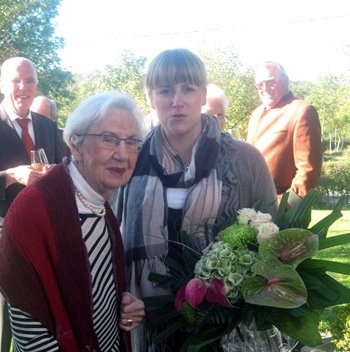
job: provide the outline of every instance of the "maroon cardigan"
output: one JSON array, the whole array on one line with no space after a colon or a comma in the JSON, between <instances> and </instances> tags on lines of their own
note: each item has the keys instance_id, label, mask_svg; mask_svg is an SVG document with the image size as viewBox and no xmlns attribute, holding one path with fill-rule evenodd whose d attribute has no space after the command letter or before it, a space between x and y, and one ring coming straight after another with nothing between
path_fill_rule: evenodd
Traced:
<instances>
[{"instance_id":1,"label":"maroon cardigan","mask_svg":"<svg viewBox=\"0 0 350 352\"><path fill-rule=\"evenodd\" d=\"M92 286L89 261L85 245L83 240L72 180L64 162L58 165L45 176L21 191L11 206L5 220L3 232L0 241L0 289L8 302L31 314L43 324L57 340L62 351L73 352L77 351L96 352L100 351L93 325ZM114 278L117 296L120 301L125 288L125 271L123 246L118 223L107 201L106 205L106 220L112 242ZM131 352L130 334L122 331L123 351Z\"/></svg>"}]
</instances>

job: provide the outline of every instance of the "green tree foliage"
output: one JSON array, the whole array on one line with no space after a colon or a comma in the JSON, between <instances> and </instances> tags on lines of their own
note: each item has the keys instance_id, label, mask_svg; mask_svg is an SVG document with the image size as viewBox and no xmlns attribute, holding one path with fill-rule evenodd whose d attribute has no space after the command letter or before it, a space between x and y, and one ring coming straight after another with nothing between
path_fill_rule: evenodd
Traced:
<instances>
[{"instance_id":1,"label":"green tree foliage","mask_svg":"<svg viewBox=\"0 0 350 352\"><path fill-rule=\"evenodd\" d=\"M66 104L67 100L74 99L73 93L67 90L67 83L72 82L72 74L61 69L58 50L63 48L64 43L63 38L55 36L55 27L52 21L58 14L57 8L62 0L1 0L0 5L0 59L1 63L8 58L16 56L23 56L33 61L36 66L39 80L38 91L39 95L45 95L55 100L58 106L58 111L60 115L60 107Z\"/></svg>"},{"instance_id":2,"label":"green tree foliage","mask_svg":"<svg viewBox=\"0 0 350 352\"><path fill-rule=\"evenodd\" d=\"M115 64L106 66L105 70L105 74L100 84L106 88L104 89L111 89L113 88L122 91L131 95L137 100L144 111L150 110L145 98L145 94L143 86L144 68L145 70L146 57L136 57L132 52L126 51L119 56L115 62Z\"/></svg>"},{"instance_id":3,"label":"green tree foliage","mask_svg":"<svg viewBox=\"0 0 350 352\"><path fill-rule=\"evenodd\" d=\"M217 84L224 90L230 102L229 109L227 113L228 117L227 129L240 138L245 139L249 120L252 112L261 102L254 87L254 68L243 68L239 59L233 48L227 48L209 49L205 48L198 51L199 55L205 63L208 75L208 82ZM144 114L149 113L149 107L146 101L142 82L145 70L146 58L141 56L139 57L130 51L126 51L117 56L113 64L107 66L102 70L83 75L75 76L76 82L71 84L69 88L71 92L76 94L76 98L65 106L67 116L85 98L95 93L106 90L119 90L129 93L137 100ZM330 136L339 135L343 141L350 139L348 126L350 122L350 77L335 77L327 75L315 82L290 80L290 87L295 95L312 103L318 110L325 140Z\"/></svg>"},{"instance_id":4,"label":"green tree foliage","mask_svg":"<svg viewBox=\"0 0 350 352\"><path fill-rule=\"evenodd\" d=\"M87 74L79 75L75 75L75 81L70 87L71 91L75 91L76 97L74 101L67 105L65 111L67 117L81 101L94 94L105 91L116 90L129 94L137 101L140 109L146 115L149 111L149 107L146 101L143 86L143 79L146 60L146 57L136 57L131 51L125 51L116 57L114 64L105 66L103 70L97 70Z\"/></svg>"},{"instance_id":5,"label":"green tree foliage","mask_svg":"<svg viewBox=\"0 0 350 352\"><path fill-rule=\"evenodd\" d=\"M232 130L233 134L244 139L246 135L248 122L252 112L260 103L257 92L254 87L254 73L252 69L243 69L238 57L233 48L224 49L212 50L205 49L200 51L200 56L204 62L207 70L208 78L208 83L214 83L223 89L229 100L229 108L227 112L228 120L226 128Z\"/></svg>"},{"instance_id":6,"label":"green tree foliage","mask_svg":"<svg viewBox=\"0 0 350 352\"><path fill-rule=\"evenodd\" d=\"M294 94L310 102L316 107L319 114L324 139L330 141L329 150L336 149L338 150L343 148L343 142L350 139L350 132L348 127L350 122L350 103L349 99L350 93L350 84L349 77L343 76L335 76L328 74L320 77L315 83L305 82L294 82L291 84Z\"/></svg>"}]
</instances>

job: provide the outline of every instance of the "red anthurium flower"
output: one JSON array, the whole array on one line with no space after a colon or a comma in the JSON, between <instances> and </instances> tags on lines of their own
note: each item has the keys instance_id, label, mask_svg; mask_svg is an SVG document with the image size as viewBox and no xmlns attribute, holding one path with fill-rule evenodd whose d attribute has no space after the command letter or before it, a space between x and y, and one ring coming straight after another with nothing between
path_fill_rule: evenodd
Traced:
<instances>
[{"instance_id":1,"label":"red anthurium flower","mask_svg":"<svg viewBox=\"0 0 350 352\"><path fill-rule=\"evenodd\" d=\"M185 291L186 298L190 305L196 308L202 303L205 298L207 291L207 287L206 283L203 279L195 278L191 280L190 280L187 285Z\"/></svg>"},{"instance_id":2,"label":"red anthurium flower","mask_svg":"<svg viewBox=\"0 0 350 352\"><path fill-rule=\"evenodd\" d=\"M183 302L186 300L185 292L186 286L182 286L177 292L176 294L175 303L175 309L179 311Z\"/></svg>"},{"instance_id":3,"label":"red anthurium flower","mask_svg":"<svg viewBox=\"0 0 350 352\"><path fill-rule=\"evenodd\" d=\"M208 302L213 305L215 304L219 304L227 307L231 307L231 306L227 299L226 294L227 289L226 288L225 284L222 280L215 278L211 279L211 284L209 288L208 287L207 297L206 297Z\"/></svg>"}]
</instances>

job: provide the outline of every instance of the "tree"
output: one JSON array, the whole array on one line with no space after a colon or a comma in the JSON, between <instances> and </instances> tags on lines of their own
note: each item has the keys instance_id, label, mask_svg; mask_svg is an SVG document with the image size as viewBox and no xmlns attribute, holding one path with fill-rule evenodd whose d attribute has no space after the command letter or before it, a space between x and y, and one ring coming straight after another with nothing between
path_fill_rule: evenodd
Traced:
<instances>
[{"instance_id":1,"label":"tree","mask_svg":"<svg viewBox=\"0 0 350 352\"><path fill-rule=\"evenodd\" d=\"M340 150L344 141L349 139L350 135L348 131L349 117L350 106L349 99L350 90L349 79L344 76L335 76L327 74L318 79L318 81L312 87L308 95L306 95L305 99L311 102L317 108L322 126L324 138L335 142L330 144L330 150L335 149Z\"/></svg>"},{"instance_id":2,"label":"tree","mask_svg":"<svg viewBox=\"0 0 350 352\"><path fill-rule=\"evenodd\" d=\"M143 111L145 113L149 111L149 107L146 101L144 88L143 87L143 81L146 59L144 56L137 57L130 51L125 51L116 58L114 65L107 65L105 68L100 80L100 88L103 90L115 89L130 94L136 100Z\"/></svg>"},{"instance_id":3,"label":"tree","mask_svg":"<svg viewBox=\"0 0 350 352\"><path fill-rule=\"evenodd\" d=\"M75 76L75 83L71 85L70 89L76 92L76 98L71 103L66 110L68 116L79 103L88 97L94 94L105 91L116 90L126 93L132 96L137 102L141 111L146 115L149 111L149 107L146 101L143 85L143 79L146 60L146 57L138 57L133 53L129 51L126 51L117 56L113 65L106 65L103 70L97 70L88 74L78 75Z\"/></svg>"},{"instance_id":4,"label":"tree","mask_svg":"<svg viewBox=\"0 0 350 352\"><path fill-rule=\"evenodd\" d=\"M62 0L2 0L0 3L0 58L1 62L11 57L18 56L22 56L27 58L34 62L37 70L39 81L38 90L39 94L47 96L55 100L58 106L58 110L60 113L60 107L68 100L73 98L72 93L67 90L67 84L72 81L72 73L60 69L60 60L57 51L64 46L63 38L55 36L55 27L51 21L58 15L57 7Z\"/></svg>"},{"instance_id":5,"label":"tree","mask_svg":"<svg viewBox=\"0 0 350 352\"><path fill-rule=\"evenodd\" d=\"M252 69L243 69L238 56L231 47L225 49L221 48L220 50L212 49L211 50L205 49L200 52L200 56L204 62L206 67L208 78L208 83L212 83L216 84L223 89L229 100L229 108L227 112L228 120L227 125L227 129L231 129L233 134L241 138L245 139L249 119L254 108L260 104L258 96L254 87L254 74Z\"/></svg>"}]
</instances>

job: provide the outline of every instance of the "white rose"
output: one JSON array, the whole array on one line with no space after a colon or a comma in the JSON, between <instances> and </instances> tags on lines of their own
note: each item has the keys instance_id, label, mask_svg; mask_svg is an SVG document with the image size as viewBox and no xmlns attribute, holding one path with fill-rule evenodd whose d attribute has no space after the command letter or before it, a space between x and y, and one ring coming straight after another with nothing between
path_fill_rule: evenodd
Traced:
<instances>
[{"instance_id":1,"label":"white rose","mask_svg":"<svg viewBox=\"0 0 350 352\"><path fill-rule=\"evenodd\" d=\"M258 230L257 240L260 245L265 239L273 237L279 232L279 228L272 222L268 222L270 223L264 223L258 226L257 230Z\"/></svg>"},{"instance_id":2,"label":"white rose","mask_svg":"<svg viewBox=\"0 0 350 352\"><path fill-rule=\"evenodd\" d=\"M267 213L263 213L259 211L256 216L250 223L251 226L256 230L258 230L258 227L262 224L271 222L272 217L271 215Z\"/></svg>"},{"instance_id":3,"label":"white rose","mask_svg":"<svg viewBox=\"0 0 350 352\"><path fill-rule=\"evenodd\" d=\"M252 208L243 208L238 211L238 215L239 214L237 218L239 224L244 225L246 225L251 221L256 218L257 214L257 212Z\"/></svg>"}]
</instances>

